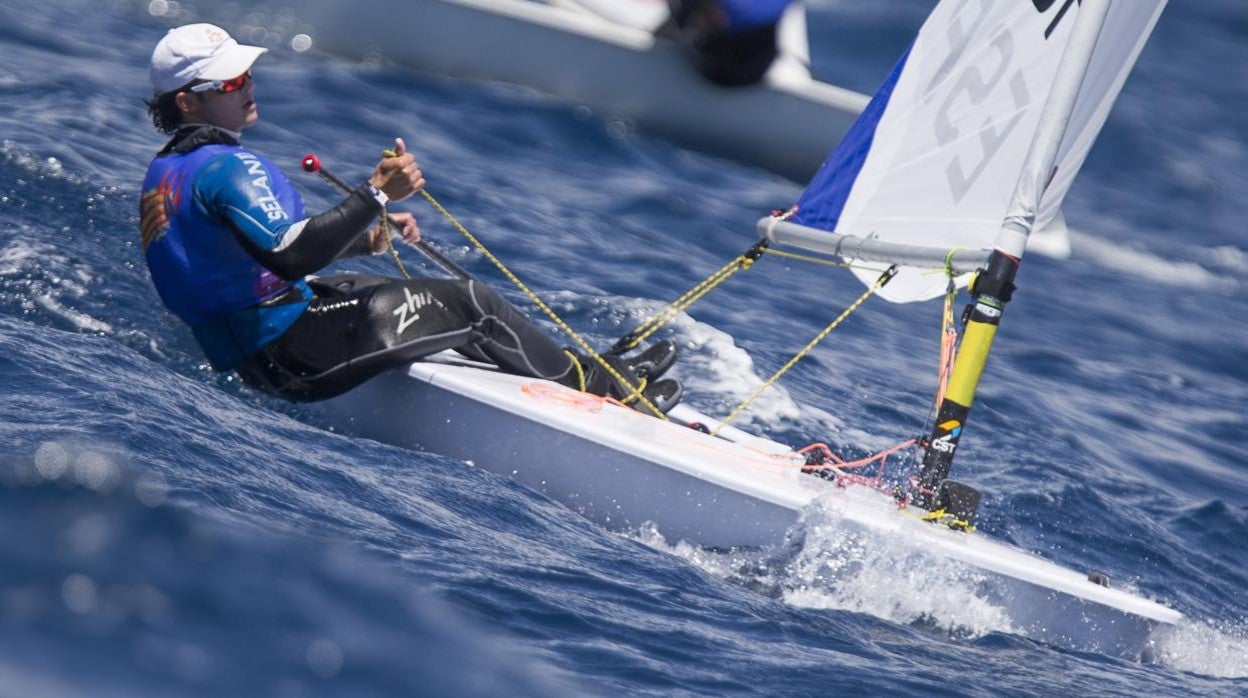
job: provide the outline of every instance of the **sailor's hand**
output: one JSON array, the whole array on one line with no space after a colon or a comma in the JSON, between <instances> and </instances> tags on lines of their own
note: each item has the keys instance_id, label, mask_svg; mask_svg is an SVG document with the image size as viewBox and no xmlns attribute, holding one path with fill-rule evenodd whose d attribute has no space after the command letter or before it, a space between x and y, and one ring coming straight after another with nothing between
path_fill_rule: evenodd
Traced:
<instances>
[{"instance_id":1,"label":"sailor's hand","mask_svg":"<svg viewBox=\"0 0 1248 698\"><path fill-rule=\"evenodd\" d=\"M380 161L369 180L370 184L384 193L392 201L401 200L419 191L426 185L422 172L411 154L406 152L405 144L401 138L395 138L394 155L385 157Z\"/></svg>"},{"instance_id":2,"label":"sailor's hand","mask_svg":"<svg viewBox=\"0 0 1248 698\"><path fill-rule=\"evenodd\" d=\"M400 235L403 240L408 243L414 243L420 240L420 230L413 214L406 212L401 212L390 215L388 231ZM387 231L379 225L372 228L368 233L371 250L375 255L384 252L387 248Z\"/></svg>"}]
</instances>

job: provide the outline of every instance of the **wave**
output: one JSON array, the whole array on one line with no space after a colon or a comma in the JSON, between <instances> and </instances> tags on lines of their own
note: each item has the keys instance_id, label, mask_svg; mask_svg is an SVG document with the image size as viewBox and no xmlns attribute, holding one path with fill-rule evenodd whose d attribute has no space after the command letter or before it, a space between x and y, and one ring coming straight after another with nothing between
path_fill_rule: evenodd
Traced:
<instances>
[{"instance_id":1,"label":"wave","mask_svg":"<svg viewBox=\"0 0 1248 698\"><path fill-rule=\"evenodd\" d=\"M1238 278L1216 272L1195 261L1186 261L1167 257L1072 230L1071 241L1074 254L1079 258L1119 273L1171 286L1209 291L1224 294L1235 294L1242 288ZM1209 264L1221 266L1229 272L1242 273L1245 263L1243 250L1225 247L1200 249L1196 253Z\"/></svg>"}]
</instances>

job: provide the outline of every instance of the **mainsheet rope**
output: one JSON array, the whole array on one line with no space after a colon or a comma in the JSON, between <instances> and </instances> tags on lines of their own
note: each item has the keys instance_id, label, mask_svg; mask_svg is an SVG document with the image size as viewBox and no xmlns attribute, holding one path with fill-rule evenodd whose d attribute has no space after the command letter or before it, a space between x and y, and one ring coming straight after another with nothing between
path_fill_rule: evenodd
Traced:
<instances>
[{"instance_id":1,"label":"mainsheet rope","mask_svg":"<svg viewBox=\"0 0 1248 698\"><path fill-rule=\"evenodd\" d=\"M404 278L410 281L412 278L406 270L392 239L389 222L389 216L383 203L380 215L380 225L381 233L386 241L388 251L392 258L396 266Z\"/></svg>"},{"instance_id":2,"label":"mainsheet rope","mask_svg":"<svg viewBox=\"0 0 1248 698\"><path fill-rule=\"evenodd\" d=\"M609 352L622 353L635 347L738 272L750 269L764 253L798 260L842 267L853 267L842 262L770 249L765 238L716 271L615 343ZM419 192L437 211L578 345L590 357L630 391L622 403L639 401L658 418L669 418L641 393L646 384L635 387L608 363L587 342L499 259L425 188ZM841 323L895 276L898 270L896 265L890 267L862 294L788 361L735 408L710 434L716 435L740 415L770 386L808 354ZM817 451L833 462L803 465L803 470L836 469L839 482L880 485L887 456L916 443L917 439L910 439L866 458L851 462L836 457L825 444L813 444L797 452L803 454ZM941 350L937 403L943 395L956 351L956 329L953 325L953 304L957 291L951 267L947 264L945 269L950 281L942 313ZM403 276L410 279L391 240L387 215L383 205L381 225L391 255ZM843 468L864 467L879 462L879 471L874 479L843 472ZM782 220L794 214L795 208L778 217ZM386 150L382 154L391 158L395 153ZM944 512L932 512L937 517Z\"/></svg>"},{"instance_id":3,"label":"mainsheet rope","mask_svg":"<svg viewBox=\"0 0 1248 698\"><path fill-rule=\"evenodd\" d=\"M806 355L834 329L856 310L872 295L896 275L898 268L894 265L887 270L834 320L830 323L769 378L760 385L725 418L720 423L711 434L716 435L746 409L769 387Z\"/></svg>"},{"instance_id":4,"label":"mainsheet rope","mask_svg":"<svg viewBox=\"0 0 1248 698\"><path fill-rule=\"evenodd\" d=\"M426 189L422 188L419 193L459 232L477 248L500 272L520 290L581 348L584 352L627 390L629 394L620 401L626 404L638 401L656 417L666 421L668 417L643 394L645 382L636 387L608 363L599 353L499 259ZM387 226L387 214L383 205L381 215L382 225ZM396 153L390 150L384 150L383 157L394 157ZM574 367L581 376L579 362L573 357ZM397 263L398 255L390 241L390 246ZM400 270L407 275L399 261Z\"/></svg>"}]
</instances>

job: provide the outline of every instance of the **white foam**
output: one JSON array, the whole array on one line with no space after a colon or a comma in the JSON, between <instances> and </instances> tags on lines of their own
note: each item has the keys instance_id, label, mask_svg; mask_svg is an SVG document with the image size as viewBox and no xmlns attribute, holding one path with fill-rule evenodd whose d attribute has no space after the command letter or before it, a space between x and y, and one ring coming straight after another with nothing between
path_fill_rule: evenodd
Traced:
<instances>
[{"instance_id":1,"label":"white foam","mask_svg":"<svg viewBox=\"0 0 1248 698\"><path fill-rule=\"evenodd\" d=\"M47 312L64 320L78 330L90 333L111 334L113 329L110 324L96 319L86 314L70 308L59 302L57 298L47 293L30 298L32 302Z\"/></svg>"},{"instance_id":2,"label":"white foam","mask_svg":"<svg viewBox=\"0 0 1248 698\"><path fill-rule=\"evenodd\" d=\"M1154 633L1153 643L1156 661L1177 670L1219 677L1248 677L1248 621L1226 622L1221 628L1211 624L1184 619L1179 625L1160 629Z\"/></svg>"},{"instance_id":3,"label":"white foam","mask_svg":"<svg viewBox=\"0 0 1248 698\"><path fill-rule=\"evenodd\" d=\"M18 275L37 264L38 259L41 254L50 250L50 246L36 246L27 244L16 238L7 246L0 250L0 276ZM19 229L18 234L27 232Z\"/></svg>"},{"instance_id":4,"label":"white foam","mask_svg":"<svg viewBox=\"0 0 1248 698\"><path fill-rule=\"evenodd\" d=\"M685 384L686 399L711 416L725 418L771 376L771 371L762 376L749 352L737 344L734 337L710 324L681 312L656 337L670 336L682 349L672 374ZM746 411L733 420L732 425L764 437L772 430L790 431L795 429L829 438L835 435L868 449L882 449L895 445L896 439L891 436L879 436L848 426L837 416L822 409L797 402L785 387L786 377L764 389ZM663 309L666 302L646 299L611 297L592 301L609 317L594 319L595 324L611 327L615 334L601 341L609 342L631 330ZM555 292L545 300L559 312L567 314L586 303L583 297L571 292Z\"/></svg>"},{"instance_id":5,"label":"white foam","mask_svg":"<svg viewBox=\"0 0 1248 698\"><path fill-rule=\"evenodd\" d=\"M59 253L55 247L45 244L32 244L26 241L28 237L20 229L18 235L0 250L0 284L18 286L17 295L23 298L27 307L39 307L51 315L63 319L78 330L94 333L112 333L111 325L61 303L62 297L83 298L89 294L94 280L87 266L75 263Z\"/></svg>"},{"instance_id":6,"label":"white foam","mask_svg":"<svg viewBox=\"0 0 1248 698\"><path fill-rule=\"evenodd\" d=\"M835 508L817 503L805 512L799 525L803 535L802 545L787 567L783 584L786 589L783 597L786 602L801 607L838 609L868 614L901 624L925 622L959 637L978 637L991 632L1015 633L1005 609L977 595L976 590L987 580L982 573L959 564L923 555L905 540L864 534L861 530L843 524Z\"/></svg>"},{"instance_id":7,"label":"white foam","mask_svg":"<svg viewBox=\"0 0 1248 698\"><path fill-rule=\"evenodd\" d=\"M975 593L985 580L983 574L961 565L924 556L906 542L882 537L868 537L853 527L842 525L834 507L814 505L805 512L795 531L802 533L801 545L786 560L772 561L751 558L747 551L713 552L682 542L669 544L653 524L634 533L635 538L649 546L682 558L707 573L730 582L771 589L786 603L799 608L832 609L862 613L900 624L923 623L965 640L996 632L1019 634L1009 621L1006 610Z\"/></svg>"},{"instance_id":8,"label":"white foam","mask_svg":"<svg viewBox=\"0 0 1248 698\"><path fill-rule=\"evenodd\" d=\"M765 381L758 374L752 357L742 348L737 346L732 336L711 325L694 320L686 315L680 315L673 324L679 338L686 350L682 355L683 365L689 369L681 373L687 384L702 393L720 396L725 403L735 404L757 390ZM798 419L801 415L801 409L782 385L772 384L760 394L753 404L753 413L777 419Z\"/></svg>"},{"instance_id":9,"label":"white foam","mask_svg":"<svg viewBox=\"0 0 1248 698\"><path fill-rule=\"evenodd\" d=\"M1248 254L1242 249L1229 245L1224 245L1201 251L1202 255L1209 259L1209 263L1214 266L1223 268L1230 272L1241 276L1248 275Z\"/></svg>"},{"instance_id":10,"label":"white foam","mask_svg":"<svg viewBox=\"0 0 1248 698\"><path fill-rule=\"evenodd\" d=\"M768 590L794 607L850 611L905 625L920 624L938 629L960 639L974 639L994 632L1027 635L1012 625L1006 609L976 593L987 580L982 573L958 564L923 555L904 540L863 534L859 530L841 523L835 507L814 503L793 530L802 541L778 561L764 552L706 550L685 542L669 543L654 524L644 526L630 536L646 545L681 558L712 576L751 588ZM1226 678L1248 677L1248 620L1213 623L1184 619L1177 625L1154 629L1144 661L1158 663L1176 670Z\"/></svg>"},{"instance_id":11,"label":"white foam","mask_svg":"<svg viewBox=\"0 0 1248 698\"><path fill-rule=\"evenodd\" d=\"M688 394L696 395L703 404L715 404L718 417L726 417L770 378L773 372L762 375L749 353L737 344L732 335L682 313L672 323L678 343L682 345L679 376L684 381ZM734 426L765 432L772 429L786 429L798 425L817 433L835 433L842 430L842 421L826 411L797 402L785 387L783 378L764 389L734 422Z\"/></svg>"},{"instance_id":12,"label":"white foam","mask_svg":"<svg viewBox=\"0 0 1248 698\"><path fill-rule=\"evenodd\" d=\"M682 312L670 321L666 329L674 333L673 339L682 349L674 372L686 386L687 393L698 395L703 403L718 402L720 407L728 411L757 389L765 380L756 373L752 357L736 343L731 335L711 325L694 319ZM763 415L766 423L774 424L787 420L797 420L803 417L804 411L781 385L773 384L760 395L749 414L742 417L742 421L749 421L753 415ZM601 301L601 305L613 315L611 319L620 329L620 334L631 330L664 308L665 302L643 299L617 297ZM569 293L558 293L551 297L574 304L578 297ZM665 336L664 331L655 337Z\"/></svg>"},{"instance_id":13,"label":"white foam","mask_svg":"<svg viewBox=\"0 0 1248 698\"><path fill-rule=\"evenodd\" d=\"M19 148L15 142L11 140L0 141L0 154L16 165L33 175L55 179L81 185L90 184L89 180L66 170L60 160L55 157L48 157L40 159ZM27 183L19 180L19 184Z\"/></svg>"},{"instance_id":14,"label":"white foam","mask_svg":"<svg viewBox=\"0 0 1248 698\"><path fill-rule=\"evenodd\" d=\"M1198 263L1159 256L1143 250L1135 249L1091 235L1082 234L1071 230L1071 242L1077 257L1119 273L1143 278L1171 286L1209 290L1231 294L1238 290L1240 284L1234 279L1216 274Z\"/></svg>"}]
</instances>

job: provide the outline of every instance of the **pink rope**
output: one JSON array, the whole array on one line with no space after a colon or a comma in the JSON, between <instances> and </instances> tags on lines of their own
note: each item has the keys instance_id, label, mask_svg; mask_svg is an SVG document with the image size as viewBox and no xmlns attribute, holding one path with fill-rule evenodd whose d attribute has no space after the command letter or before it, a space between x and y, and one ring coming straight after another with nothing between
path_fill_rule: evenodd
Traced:
<instances>
[{"instance_id":1,"label":"pink rope","mask_svg":"<svg viewBox=\"0 0 1248 698\"><path fill-rule=\"evenodd\" d=\"M830 447L822 443L812 444L796 452L804 455L813 451L821 452L826 463L815 465L807 465L802 467L803 472L812 472L822 470L832 470L836 472L835 484L844 487L854 484L866 486L882 491L889 491L883 480L887 458L893 454L916 443L916 439L910 439L868 457L852 461L846 461L831 451ZM859 473L843 472L847 469L857 469L866 468L874 464L878 465L874 476Z\"/></svg>"}]
</instances>

